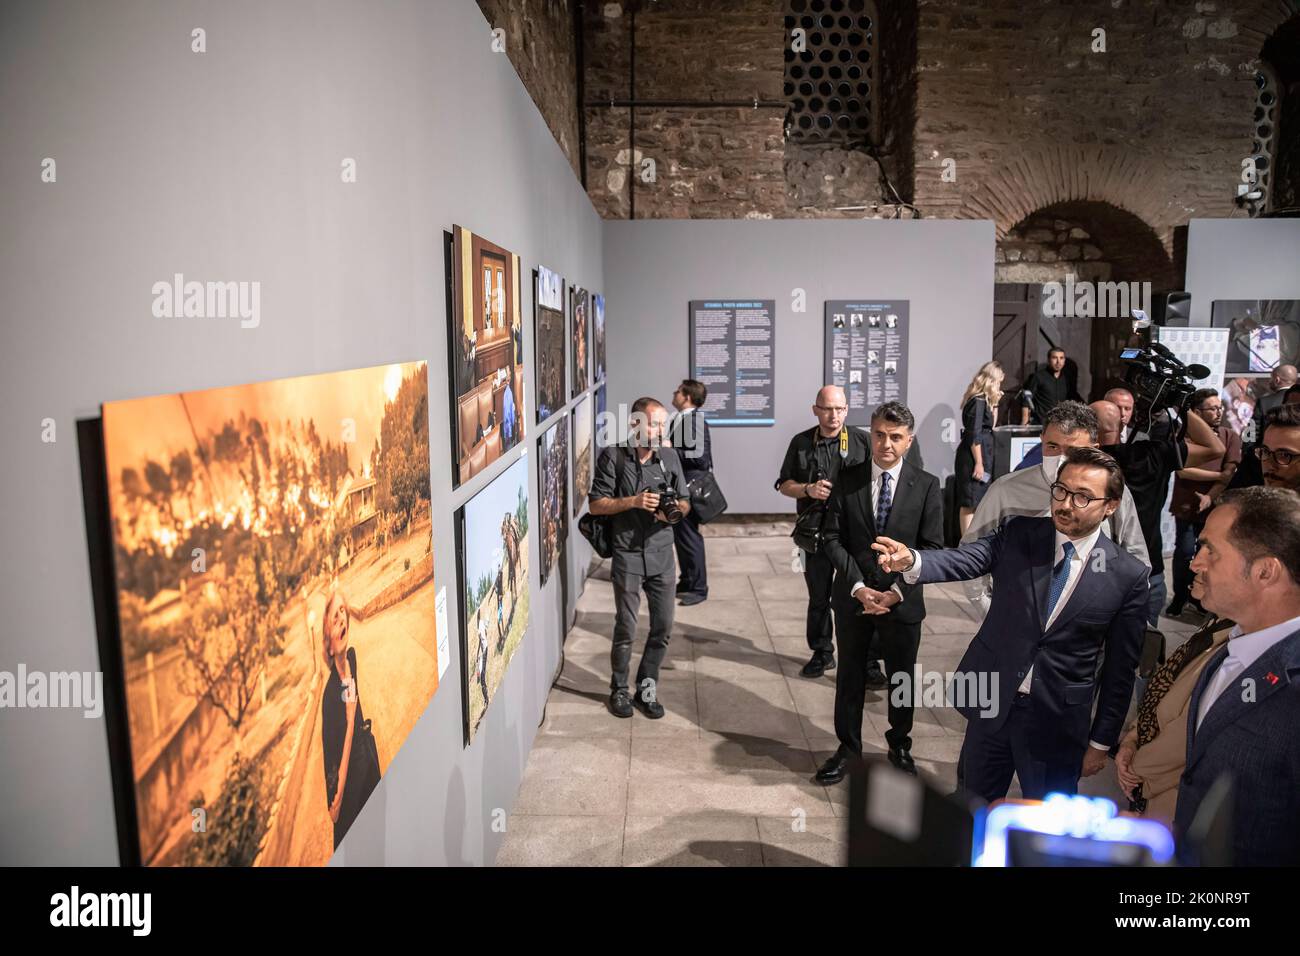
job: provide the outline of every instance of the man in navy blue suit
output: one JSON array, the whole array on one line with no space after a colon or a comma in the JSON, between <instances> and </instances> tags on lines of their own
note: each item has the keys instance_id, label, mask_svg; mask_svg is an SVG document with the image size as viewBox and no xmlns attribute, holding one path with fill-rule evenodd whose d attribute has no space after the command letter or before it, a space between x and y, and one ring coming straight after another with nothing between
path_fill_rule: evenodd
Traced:
<instances>
[{"instance_id":1,"label":"man in navy blue suit","mask_svg":"<svg viewBox=\"0 0 1300 956\"><path fill-rule=\"evenodd\" d=\"M1186 765L1180 780L1174 827L1183 861L1196 863L1195 848L1182 841L1211 786L1225 774L1232 783L1232 864L1241 865L1300 866L1300 811L1297 784L1300 779L1300 495L1288 489L1259 487L1227 492L1210 515L1199 537L1199 550L1191 565L1205 609L1236 622L1228 640L1203 669L1188 704Z\"/></svg>"},{"instance_id":2,"label":"man in navy blue suit","mask_svg":"<svg viewBox=\"0 0 1300 956\"><path fill-rule=\"evenodd\" d=\"M904 583L936 583L992 575L993 588L989 612L958 667L952 686L957 708L968 721L960 758L965 788L988 802L1005 797L1014 771L1026 799L1041 799L1051 792L1076 793L1079 777L1099 772L1122 731L1145 631L1148 568L1100 532L1100 524L1118 508L1125 483L1115 459L1093 447L1068 448L1057 479L1051 486L1051 517L1014 517L982 538L953 549L918 552L883 536L874 545L882 569L901 573ZM970 691L982 677L992 680L990 700L972 701Z\"/></svg>"}]
</instances>

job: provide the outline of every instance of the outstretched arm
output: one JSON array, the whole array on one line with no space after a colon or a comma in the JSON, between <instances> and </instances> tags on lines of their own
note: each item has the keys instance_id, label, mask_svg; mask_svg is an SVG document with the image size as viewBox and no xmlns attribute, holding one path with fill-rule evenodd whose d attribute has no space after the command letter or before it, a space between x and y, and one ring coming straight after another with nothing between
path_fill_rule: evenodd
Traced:
<instances>
[{"instance_id":1,"label":"outstretched arm","mask_svg":"<svg viewBox=\"0 0 1300 956\"><path fill-rule=\"evenodd\" d=\"M999 526L975 541L961 544L957 548L925 551L923 555L892 539L880 536L871 547L878 552L880 566L887 571L902 573L905 583L934 583L948 581L968 580L990 573L999 558L1003 540L1003 526Z\"/></svg>"}]
</instances>

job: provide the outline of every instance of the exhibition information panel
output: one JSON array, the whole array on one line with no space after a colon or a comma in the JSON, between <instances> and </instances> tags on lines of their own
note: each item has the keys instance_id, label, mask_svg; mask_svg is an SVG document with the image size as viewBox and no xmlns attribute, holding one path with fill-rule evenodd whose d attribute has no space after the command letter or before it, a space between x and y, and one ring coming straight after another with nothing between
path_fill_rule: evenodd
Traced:
<instances>
[{"instance_id":1,"label":"exhibition information panel","mask_svg":"<svg viewBox=\"0 0 1300 956\"><path fill-rule=\"evenodd\" d=\"M869 427L872 411L880 404L891 401L906 402L909 302L905 300L827 300L825 304L825 382L845 388L848 407L846 422L851 425Z\"/></svg>"},{"instance_id":2,"label":"exhibition information panel","mask_svg":"<svg viewBox=\"0 0 1300 956\"><path fill-rule=\"evenodd\" d=\"M708 396L703 408L709 425L774 425L773 343L775 300L693 300L689 303L691 376L708 387Z\"/></svg>"}]
</instances>

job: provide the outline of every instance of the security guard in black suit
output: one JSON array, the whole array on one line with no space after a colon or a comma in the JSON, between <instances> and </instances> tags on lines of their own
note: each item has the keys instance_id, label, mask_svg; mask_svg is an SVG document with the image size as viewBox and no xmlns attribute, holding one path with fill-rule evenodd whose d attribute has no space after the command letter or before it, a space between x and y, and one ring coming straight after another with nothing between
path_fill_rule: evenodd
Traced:
<instances>
[{"instance_id":1,"label":"security guard in black suit","mask_svg":"<svg viewBox=\"0 0 1300 956\"><path fill-rule=\"evenodd\" d=\"M841 468L860 464L869 457L867 440L860 430L846 425L847 401L843 388L828 384L818 391L812 410L818 421L817 426L795 434L789 445L774 487L785 496L797 499L797 513L801 515L810 509L825 507ZM835 666L831 601L834 567L824 554L804 552L804 575L809 597L806 624L806 638L813 655L801 671L802 676L816 679Z\"/></svg>"}]
</instances>

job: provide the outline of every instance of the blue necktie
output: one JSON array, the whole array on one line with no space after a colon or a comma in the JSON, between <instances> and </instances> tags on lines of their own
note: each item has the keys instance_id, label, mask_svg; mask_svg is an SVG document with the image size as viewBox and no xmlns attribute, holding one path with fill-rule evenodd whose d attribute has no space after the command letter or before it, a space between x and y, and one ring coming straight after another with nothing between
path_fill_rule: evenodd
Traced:
<instances>
[{"instance_id":1,"label":"blue necktie","mask_svg":"<svg viewBox=\"0 0 1300 956\"><path fill-rule=\"evenodd\" d=\"M883 532L887 522L892 505L892 498L890 490L890 472L881 472L881 487L878 499L876 517L876 532Z\"/></svg>"},{"instance_id":2,"label":"blue necktie","mask_svg":"<svg viewBox=\"0 0 1300 956\"><path fill-rule=\"evenodd\" d=\"M1050 583L1047 616L1049 621L1054 609L1064 590L1069 576L1070 563L1074 550L1073 544L1068 541L1063 544L1063 556L1060 562L1054 566Z\"/></svg>"}]
</instances>

